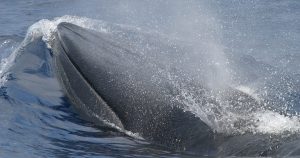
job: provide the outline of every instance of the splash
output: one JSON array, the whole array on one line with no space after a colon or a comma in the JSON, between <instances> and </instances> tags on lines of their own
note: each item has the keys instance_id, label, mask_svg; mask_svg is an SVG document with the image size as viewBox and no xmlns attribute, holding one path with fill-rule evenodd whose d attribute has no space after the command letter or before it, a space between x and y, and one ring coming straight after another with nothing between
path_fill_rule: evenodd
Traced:
<instances>
[{"instance_id":1,"label":"splash","mask_svg":"<svg viewBox=\"0 0 300 158\"><path fill-rule=\"evenodd\" d=\"M54 20L43 19L34 24L28 29L26 37L24 41L25 43L26 44L30 42L34 39L38 37L42 37L43 41L47 43L48 48L51 48L51 41L54 40L54 33L56 32L57 28L57 27L60 23L65 22L71 23L82 27L85 28L105 33L108 33L110 30L108 24L102 21L98 20L89 19L89 18L73 16L66 15L64 16L53 19Z\"/></svg>"},{"instance_id":2,"label":"splash","mask_svg":"<svg viewBox=\"0 0 300 158\"><path fill-rule=\"evenodd\" d=\"M192 92L180 86L180 93L177 99L186 106L183 108L187 111L191 111L194 115L200 118L208 125L218 133L222 133L228 135L234 135L238 134L251 133L255 134L259 133L264 134L271 134L280 135L285 133L288 134L295 134L300 132L300 117L296 114L292 115L288 115L269 108L268 103L258 104L262 106L258 107L252 103L243 103L243 97L236 99L242 101L240 104L234 104L223 98L226 94L223 92L217 92L208 91L200 98ZM239 89L247 93L253 97L258 103L262 103L260 98L255 98L259 96L252 90L248 87L239 87Z\"/></svg>"},{"instance_id":3,"label":"splash","mask_svg":"<svg viewBox=\"0 0 300 158\"><path fill-rule=\"evenodd\" d=\"M51 49L51 41L54 40L54 34L56 31L58 24L65 22L71 23L82 27L97 31L100 31L104 33L108 33L110 28L109 28L108 24L102 21L98 20L89 19L89 18L73 16L65 15L65 16L54 18L53 20L43 19L37 22L30 26L24 39L18 46L13 47L10 54L6 57L2 58L0 64L0 85L3 86L7 80L9 75L8 71L10 67L14 64L15 59L19 54L21 49L34 40L34 39L43 37L42 38L45 43L46 43L48 48ZM7 41L4 41L0 46L3 47Z\"/></svg>"},{"instance_id":4,"label":"splash","mask_svg":"<svg viewBox=\"0 0 300 158\"><path fill-rule=\"evenodd\" d=\"M1 60L0 65L0 74L1 78L0 79L0 86L3 86L5 82L6 82L8 78L8 74L6 74L7 71L12 64L15 58L16 52L19 48L18 47L18 42L13 40L14 39L10 39L12 37L7 37L5 38L9 38L3 41L0 45ZM14 53L11 53L12 52Z\"/></svg>"}]
</instances>

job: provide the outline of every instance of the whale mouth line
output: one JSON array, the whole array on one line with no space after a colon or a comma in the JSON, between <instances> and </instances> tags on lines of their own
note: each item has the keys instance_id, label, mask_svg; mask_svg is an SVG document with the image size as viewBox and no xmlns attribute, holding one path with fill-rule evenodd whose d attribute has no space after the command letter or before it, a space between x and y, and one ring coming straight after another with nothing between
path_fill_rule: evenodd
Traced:
<instances>
[{"instance_id":1,"label":"whale mouth line","mask_svg":"<svg viewBox=\"0 0 300 158\"><path fill-rule=\"evenodd\" d=\"M89 114L91 114L98 118L101 122L107 125L116 129L121 132L123 132L129 136L133 136L139 139L142 139L142 137L138 136L138 134L131 133L126 131L121 120L120 119L111 107L110 107L105 99L101 97L101 96L93 87L93 86L80 70L79 66L72 59L68 54L67 52L69 52L68 47L66 47L64 41L61 37L60 35L60 31L57 31L57 36L59 41L60 41L57 47L63 48L62 49L62 51L56 53L61 53L55 55L62 56L64 56L59 58L63 58L64 61L60 61L60 59L55 59L56 63L57 63L57 67L61 67L59 68L64 69L60 62L62 62L71 63L67 66L72 67L69 69L72 69L77 72L77 75L81 78L84 85L88 86L89 89L93 95L92 97L95 97L96 101L95 104L96 104L101 101L101 106L105 106L105 108L110 114L111 116L113 113L114 120L117 120L117 124L116 122L106 118L98 115L91 110L92 109L87 109ZM61 75L65 77L66 78L60 78L60 80L65 80L67 81L62 81L64 86L67 92L68 91L73 91L70 87L72 86L67 84L70 82L67 78L69 78L65 75ZM57 26L59 27L63 27L67 29L77 35L81 38L86 39L82 36L74 31L68 28L69 27L61 26L65 23L61 23ZM76 100L77 100L75 104L78 104L78 102L82 104L81 107L84 105L87 107L83 101L80 101L80 97L78 95ZM76 95L75 92L70 92L74 95ZM66 73L62 71L61 71L58 73ZM72 99L75 96L71 96ZM103 114L106 115L107 117L107 114ZM68 94L70 93L65 93ZM93 107L96 108L98 107Z\"/></svg>"}]
</instances>

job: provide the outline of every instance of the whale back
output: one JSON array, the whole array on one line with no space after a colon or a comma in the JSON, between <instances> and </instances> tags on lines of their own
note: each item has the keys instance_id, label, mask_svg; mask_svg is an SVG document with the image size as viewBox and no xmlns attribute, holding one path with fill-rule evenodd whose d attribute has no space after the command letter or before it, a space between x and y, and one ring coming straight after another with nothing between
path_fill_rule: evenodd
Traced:
<instances>
[{"instance_id":1,"label":"whale back","mask_svg":"<svg viewBox=\"0 0 300 158\"><path fill-rule=\"evenodd\" d=\"M159 144L166 145L176 149L183 149L197 142L204 141L211 142L213 133L212 129L201 120L189 111L184 111L182 103L174 99L176 92L173 85L165 79L165 70L170 66L163 63L156 64L158 60L154 60L160 52L152 51L150 56L145 57L140 54L145 52L136 52L131 44L121 40L110 34L96 32L84 29L72 24L63 23L58 26L58 31L57 35L59 40L56 44L57 63L62 77L62 82L67 92L74 102L81 109L92 109L90 110L84 110L92 115L97 115L102 119L114 124L120 128L136 133L149 140L155 141ZM171 54L165 54L160 57L169 58ZM169 49L167 45L164 49Z\"/></svg>"}]
</instances>

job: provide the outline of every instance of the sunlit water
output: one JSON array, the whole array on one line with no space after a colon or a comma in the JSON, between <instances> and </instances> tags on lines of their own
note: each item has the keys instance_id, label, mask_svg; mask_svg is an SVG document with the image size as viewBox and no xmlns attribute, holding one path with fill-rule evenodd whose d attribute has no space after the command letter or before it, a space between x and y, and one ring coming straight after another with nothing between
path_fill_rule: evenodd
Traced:
<instances>
[{"instance_id":1,"label":"sunlit water","mask_svg":"<svg viewBox=\"0 0 300 158\"><path fill-rule=\"evenodd\" d=\"M47 45L52 39L51 35L59 22L65 21L98 31L107 31L101 22L94 19L108 22L135 26L136 29L152 30L172 38L190 42L197 49L203 49L209 52L208 58L218 70L218 75L208 76L212 83L223 82L229 83L233 87L267 103L266 107L272 105L271 109L248 114L246 110L247 115L241 114L227 107L219 109L222 116L214 116L213 121L204 116L213 115L211 108L200 108L197 104L197 97L182 89L181 93L182 101L187 105L186 110L192 111L218 132L229 134L242 134L246 132L280 135L284 137L290 134L299 133L300 125L299 121L300 99L299 67L300 59L300 4L297 0L281 1L222 1L181 2L165 1L97 1L63 0L47 1L29 0L25 1L3 0L0 3L0 55L1 59L0 122L0 157L147 157L155 157L159 156L172 157L188 156L187 153L177 153L129 136L114 129L100 126L86 120L72 107L59 84L54 78L51 70L40 70L48 75L47 79L36 78L32 79L33 83L24 84L28 78L15 79L13 75L6 72L13 66L15 57L14 53L19 51L23 46L28 44L33 37L42 35L44 41ZM299 142L293 141L280 150L276 154L291 155L297 155ZM239 120L248 121L252 125L236 128L230 126ZM46 89L39 85L50 84L52 89ZM27 86L20 86L19 82ZM64 15L77 15L75 17ZM239 58L239 60L229 60Z\"/></svg>"}]
</instances>

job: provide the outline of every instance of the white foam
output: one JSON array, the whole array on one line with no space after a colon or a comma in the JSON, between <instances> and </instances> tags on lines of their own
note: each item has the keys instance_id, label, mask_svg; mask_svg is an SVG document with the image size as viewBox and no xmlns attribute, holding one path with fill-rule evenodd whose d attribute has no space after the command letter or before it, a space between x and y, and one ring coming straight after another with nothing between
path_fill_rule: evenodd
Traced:
<instances>
[{"instance_id":1,"label":"white foam","mask_svg":"<svg viewBox=\"0 0 300 158\"><path fill-rule=\"evenodd\" d=\"M288 117L272 111L266 110L267 111L262 111L254 114L254 119L256 119L256 127L254 132L262 133L267 134L269 133L274 134L280 134L285 132L294 133L299 132L300 130L300 121L298 116L294 116Z\"/></svg>"},{"instance_id":2,"label":"white foam","mask_svg":"<svg viewBox=\"0 0 300 158\"><path fill-rule=\"evenodd\" d=\"M106 33L110 32L107 23L104 22L99 20L89 19L89 18L73 16L65 15L65 16L54 18L53 20L43 19L34 24L28 29L26 37L24 41L27 43L31 41L37 37L41 37L42 35L42 40L46 42L48 47L51 48L51 43L49 43L53 40L54 36L53 36L57 29L57 27L60 23L65 22L71 23L82 27L101 32Z\"/></svg>"}]
</instances>

